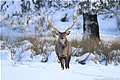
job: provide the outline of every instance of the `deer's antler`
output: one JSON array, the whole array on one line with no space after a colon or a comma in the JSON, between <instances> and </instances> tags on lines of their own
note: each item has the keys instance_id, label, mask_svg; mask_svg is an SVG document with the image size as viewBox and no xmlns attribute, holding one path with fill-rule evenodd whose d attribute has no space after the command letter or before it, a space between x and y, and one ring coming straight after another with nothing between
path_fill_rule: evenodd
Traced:
<instances>
[{"instance_id":1,"label":"deer's antler","mask_svg":"<svg viewBox=\"0 0 120 80\"><path fill-rule=\"evenodd\" d=\"M48 14L47 16L47 20L49 24L50 24L52 28L56 30L58 32L60 31L51 23L52 22L48 20Z\"/></svg>"},{"instance_id":2,"label":"deer's antler","mask_svg":"<svg viewBox=\"0 0 120 80\"><path fill-rule=\"evenodd\" d=\"M68 28L65 32L66 32L72 28L74 26L78 19L78 16L76 16L76 20L74 21L72 17L73 22L72 26Z\"/></svg>"}]
</instances>

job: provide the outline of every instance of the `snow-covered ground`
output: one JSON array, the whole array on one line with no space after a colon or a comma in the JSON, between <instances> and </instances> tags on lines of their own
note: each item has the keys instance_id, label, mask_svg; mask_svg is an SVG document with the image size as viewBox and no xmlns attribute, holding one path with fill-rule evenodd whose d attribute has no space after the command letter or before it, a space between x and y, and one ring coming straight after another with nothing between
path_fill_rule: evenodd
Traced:
<instances>
[{"instance_id":1,"label":"snow-covered ground","mask_svg":"<svg viewBox=\"0 0 120 80\"><path fill-rule=\"evenodd\" d=\"M0 60L1 68L0 66L1 70L1 80L44 80L42 79L47 80L120 80L120 65L116 66L112 65L105 66L100 64L95 64L92 62L90 62L85 65L76 64L70 63L70 69L64 70L62 70L59 63L53 62L44 63L38 62L20 62L15 64L15 62L14 62L10 59L10 55L7 54L9 53L3 53L6 54L3 58L4 59Z\"/></svg>"},{"instance_id":2,"label":"snow-covered ground","mask_svg":"<svg viewBox=\"0 0 120 80\"><path fill-rule=\"evenodd\" d=\"M92 60L94 59L94 55L92 53L89 57L86 64L84 65L79 64L75 61L78 59L81 60L85 58L88 54L88 53L80 57L72 57L70 63L70 69L64 69L63 71L60 65L57 60L58 60L56 55L54 51L51 54L48 59L48 62L45 63L41 62L42 59L40 55L35 56L32 58L30 58L31 51L29 49L21 53L21 49L28 49L26 48L31 46L31 44L27 41L26 40L21 43L23 44L20 48L16 49L17 51L15 55L13 57L10 49L6 46L3 50L1 47L0 53L1 51L0 60L0 68L1 72L0 74L1 80L44 80L42 79L47 80L81 80L79 79L84 80L120 80L120 65L114 66L116 65L110 64L106 66L98 63L96 65ZM4 43L0 42L0 46L1 45ZM18 60L20 57L21 59L18 62ZM11 59L14 58L16 59Z\"/></svg>"},{"instance_id":3,"label":"snow-covered ground","mask_svg":"<svg viewBox=\"0 0 120 80\"><path fill-rule=\"evenodd\" d=\"M47 80L63 80L61 79L66 80L89 80L87 79L91 80L95 80L95 79L99 80L103 79L107 80L105 79L112 80L119 80L120 78L120 66L114 66L112 65L106 66L91 64L93 65L84 65L74 64L70 64L71 68L68 70L61 70L60 65L61 64L55 63L26 63L21 65L17 64L13 64L10 62L6 61L2 61L2 68L1 72L2 76L2 80L44 80L42 79Z\"/></svg>"}]
</instances>

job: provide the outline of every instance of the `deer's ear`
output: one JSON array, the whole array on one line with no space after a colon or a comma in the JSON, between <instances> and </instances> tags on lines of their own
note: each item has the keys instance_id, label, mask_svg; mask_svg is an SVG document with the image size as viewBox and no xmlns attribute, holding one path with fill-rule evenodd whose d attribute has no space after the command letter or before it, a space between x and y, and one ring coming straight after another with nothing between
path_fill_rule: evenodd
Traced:
<instances>
[{"instance_id":1,"label":"deer's ear","mask_svg":"<svg viewBox=\"0 0 120 80\"><path fill-rule=\"evenodd\" d=\"M67 30L66 35L69 35L71 31L68 31Z\"/></svg>"},{"instance_id":2,"label":"deer's ear","mask_svg":"<svg viewBox=\"0 0 120 80\"><path fill-rule=\"evenodd\" d=\"M59 32L57 31L52 31L54 34L59 35Z\"/></svg>"}]
</instances>

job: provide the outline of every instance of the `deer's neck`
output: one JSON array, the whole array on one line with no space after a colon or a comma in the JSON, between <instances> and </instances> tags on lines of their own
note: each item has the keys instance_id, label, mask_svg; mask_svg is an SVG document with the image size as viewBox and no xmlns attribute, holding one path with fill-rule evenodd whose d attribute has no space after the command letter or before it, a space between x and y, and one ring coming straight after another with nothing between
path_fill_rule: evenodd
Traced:
<instances>
[{"instance_id":1,"label":"deer's neck","mask_svg":"<svg viewBox=\"0 0 120 80\"><path fill-rule=\"evenodd\" d=\"M63 49L67 46L67 42L69 42L67 40L63 41L64 40L59 40L59 43Z\"/></svg>"}]
</instances>

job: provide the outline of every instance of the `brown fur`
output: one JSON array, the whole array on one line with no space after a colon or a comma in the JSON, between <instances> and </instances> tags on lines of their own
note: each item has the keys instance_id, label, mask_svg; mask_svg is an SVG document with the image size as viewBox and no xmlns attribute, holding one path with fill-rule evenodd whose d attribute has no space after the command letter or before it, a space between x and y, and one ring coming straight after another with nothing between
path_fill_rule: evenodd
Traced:
<instances>
[{"instance_id":1,"label":"brown fur","mask_svg":"<svg viewBox=\"0 0 120 80\"><path fill-rule=\"evenodd\" d=\"M66 32L61 33L60 31L59 33L59 37L55 47L56 55L57 55L59 60L61 64L62 69L64 69L64 63L67 70L68 68L69 70L69 64L71 57L72 52L72 48L69 42L66 37ZM64 39L61 39L62 38ZM62 41L64 42L61 42Z\"/></svg>"}]
</instances>

